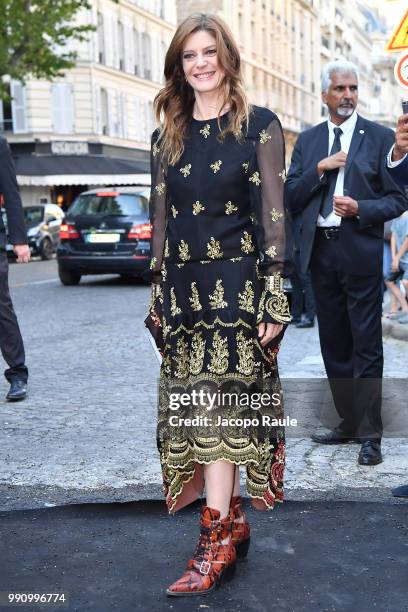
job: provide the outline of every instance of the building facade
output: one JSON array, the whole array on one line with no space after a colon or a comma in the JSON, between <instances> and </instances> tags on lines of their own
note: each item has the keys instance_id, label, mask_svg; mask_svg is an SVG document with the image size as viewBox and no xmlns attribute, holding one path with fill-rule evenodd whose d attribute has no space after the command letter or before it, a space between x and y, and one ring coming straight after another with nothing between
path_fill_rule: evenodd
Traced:
<instances>
[{"instance_id":1,"label":"building facade","mask_svg":"<svg viewBox=\"0 0 408 612\"><path fill-rule=\"evenodd\" d=\"M11 146L15 160L24 205L56 201L66 209L78 193L88 188L109 184L146 184L149 180L149 160L150 136L154 127L153 100L162 85L164 56L176 26L176 3L171 0L93 0L91 9L78 14L77 19L82 24L92 24L95 28L87 42L74 44L79 55L76 67L55 81L29 80L24 87L18 82L10 82L12 101L8 104L0 103L0 124Z\"/></svg>"},{"instance_id":2,"label":"building facade","mask_svg":"<svg viewBox=\"0 0 408 612\"><path fill-rule=\"evenodd\" d=\"M178 22L193 12L209 12L216 13L228 23L239 45L243 62L243 72L246 88L251 102L271 108L277 113L283 126L289 156L298 133L316 123L320 115L319 71L320 67L319 57L320 45L318 7L319 2L315 0L217 0L210 3L206 0L178 0Z\"/></svg>"}]
</instances>

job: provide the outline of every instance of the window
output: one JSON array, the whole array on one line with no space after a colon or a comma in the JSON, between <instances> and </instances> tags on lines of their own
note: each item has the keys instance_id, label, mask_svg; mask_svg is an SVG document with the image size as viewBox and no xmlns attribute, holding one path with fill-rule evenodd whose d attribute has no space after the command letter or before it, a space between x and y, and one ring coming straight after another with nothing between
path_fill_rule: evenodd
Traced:
<instances>
[{"instance_id":1,"label":"window","mask_svg":"<svg viewBox=\"0 0 408 612\"><path fill-rule=\"evenodd\" d=\"M124 26L121 20L118 24L119 49L119 69L123 71L125 71L125 37Z\"/></svg>"},{"instance_id":2,"label":"window","mask_svg":"<svg viewBox=\"0 0 408 612\"><path fill-rule=\"evenodd\" d=\"M52 96L52 120L54 132L63 134L74 133L74 105L72 85L65 83L52 84L51 90Z\"/></svg>"},{"instance_id":3,"label":"window","mask_svg":"<svg viewBox=\"0 0 408 612\"><path fill-rule=\"evenodd\" d=\"M108 127L109 123L108 95L107 90L102 87L100 91L101 99L101 130L103 135L108 135L109 131Z\"/></svg>"},{"instance_id":4,"label":"window","mask_svg":"<svg viewBox=\"0 0 408 612\"><path fill-rule=\"evenodd\" d=\"M12 131L13 127L12 110L11 99L7 100L0 100L0 132L5 131ZM10 88L9 90L9 96L10 94Z\"/></svg>"},{"instance_id":5,"label":"window","mask_svg":"<svg viewBox=\"0 0 408 612\"><path fill-rule=\"evenodd\" d=\"M97 27L98 49L98 57L99 63L105 64L105 44L104 27L103 18L102 14L98 12L97 19Z\"/></svg>"},{"instance_id":6,"label":"window","mask_svg":"<svg viewBox=\"0 0 408 612\"><path fill-rule=\"evenodd\" d=\"M151 54L151 41L149 33L144 32L142 35L142 53L143 71L143 75L145 79L151 80L152 76L151 61L152 52Z\"/></svg>"},{"instance_id":7,"label":"window","mask_svg":"<svg viewBox=\"0 0 408 612\"><path fill-rule=\"evenodd\" d=\"M12 80L10 83L11 105L11 110L13 125L13 133L22 133L27 131L26 114L26 101L25 88L21 82Z\"/></svg>"},{"instance_id":8,"label":"window","mask_svg":"<svg viewBox=\"0 0 408 612\"><path fill-rule=\"evenodd\" d=\"M140 32L135 28L133 32L134 44L134 74L137 76L142 76L142 54L141 50L142 46Z\"/></svg>"}]
</instances>

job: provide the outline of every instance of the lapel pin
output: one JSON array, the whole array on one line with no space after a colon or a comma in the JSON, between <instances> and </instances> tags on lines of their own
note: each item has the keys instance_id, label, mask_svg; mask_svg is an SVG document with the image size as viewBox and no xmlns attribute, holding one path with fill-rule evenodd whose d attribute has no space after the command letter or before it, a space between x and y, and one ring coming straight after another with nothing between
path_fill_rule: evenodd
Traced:
<instances>
[{"instance_id":1,"label":"lapel pin","mask_svg":"<svg viewBox=\"0 0 408 612\"><path fill-rule=\"evenodd\" d=\"M359 132L360 134L364 134L364 130L362 129L360 129Z\"/></svg>"}]
</instances>

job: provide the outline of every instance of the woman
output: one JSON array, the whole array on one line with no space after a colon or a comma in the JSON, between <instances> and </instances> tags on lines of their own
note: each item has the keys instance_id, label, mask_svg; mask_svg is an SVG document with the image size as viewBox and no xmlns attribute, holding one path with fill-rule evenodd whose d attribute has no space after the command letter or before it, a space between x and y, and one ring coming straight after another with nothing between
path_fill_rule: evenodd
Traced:
<instances>
[{"instance_id":1,"label":"woman","mask_svg":"<svg viewBox=\"0 0 408 612\"><path fill-rule=\"evenodd\" d=\"M214 16L199 14L188 17L177 29L165 58L166 83L155 99L156 116L163 126L152 135L152 191L151 202L153 287L150 309L151 320L161 326L164 342L159 392L158 441L167 506L171 513L200 497L205 483L207 505L202 508L199 542L183 576L167 589L167 594L176 596L207 593L233 574L236 558L248 552L250 529L241 505L238 465L246 465L247 490L255 507L264 511L283 499L284 434L281 426L262 417L282 416L276 355L285 324L290 321L288 305L282 287L285 244L283 194L284 178L284 142L279 119L268 109L248 106L242 82L238 48L226 24ZM259 405L260 391L280 399L269 406Z\"/></svg>"}]
</instances>

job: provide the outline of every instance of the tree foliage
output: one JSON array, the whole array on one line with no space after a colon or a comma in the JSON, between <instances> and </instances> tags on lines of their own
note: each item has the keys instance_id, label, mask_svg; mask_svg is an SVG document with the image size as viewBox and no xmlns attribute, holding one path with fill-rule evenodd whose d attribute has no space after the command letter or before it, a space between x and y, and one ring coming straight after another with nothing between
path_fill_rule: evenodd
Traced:
<instances>
[{"instance_id":1,"label":"tree foliage","mask_svg":"<svg viewBox=\"0 0 408 612\"><path fill-rule=\"evenodd\" d=\"M43 78L50 80L63 75L66 70L74 66L78 54L69 48L72 41L82 41L87 40L90 31L94 29L92 25L81 25L75 22L75 17L80 9L90 9L91 5L89 0L0 0L0 99L6 99L8 95L7 77L25 82L28 77Z\"/></svg>"}]
</instances>

